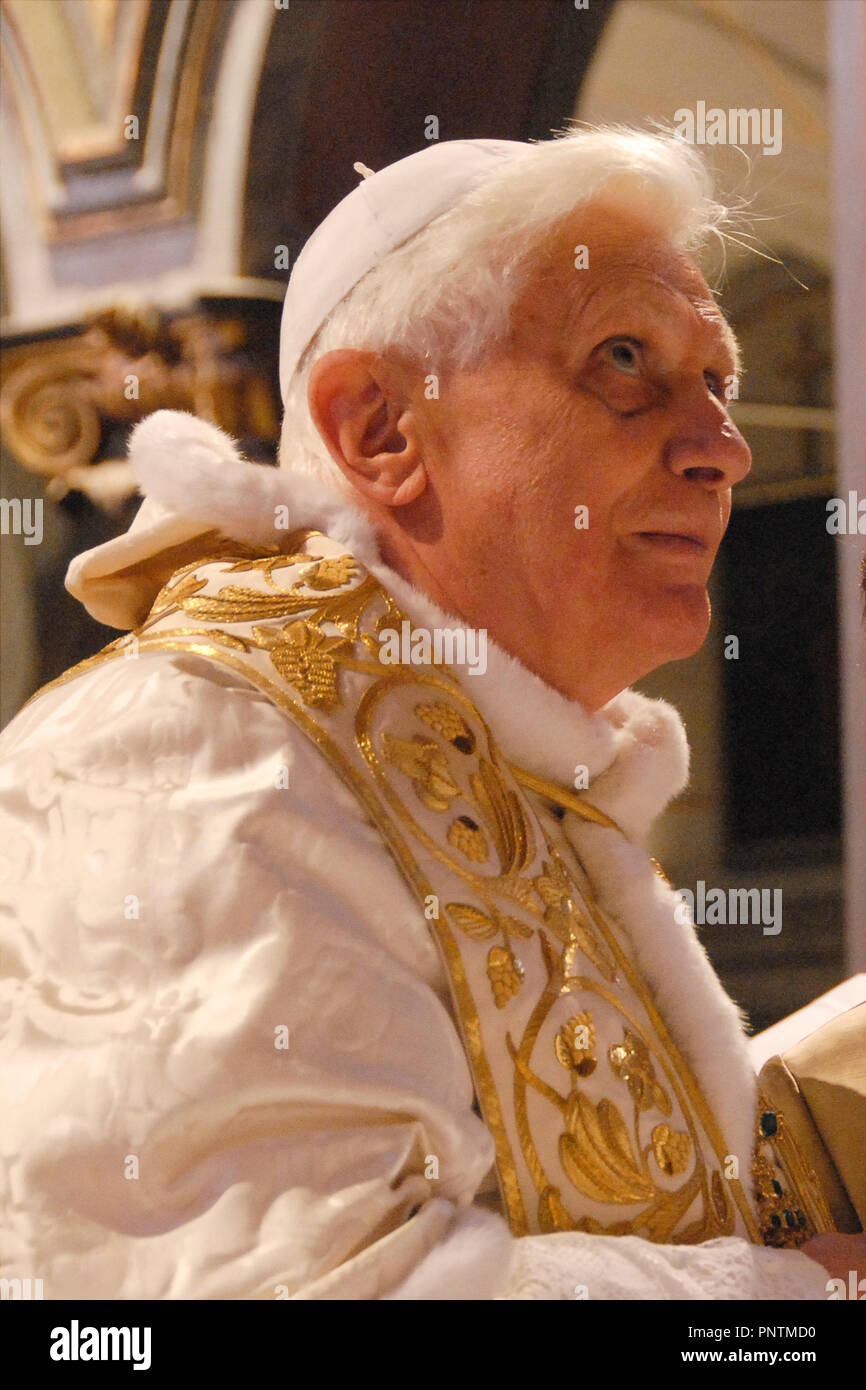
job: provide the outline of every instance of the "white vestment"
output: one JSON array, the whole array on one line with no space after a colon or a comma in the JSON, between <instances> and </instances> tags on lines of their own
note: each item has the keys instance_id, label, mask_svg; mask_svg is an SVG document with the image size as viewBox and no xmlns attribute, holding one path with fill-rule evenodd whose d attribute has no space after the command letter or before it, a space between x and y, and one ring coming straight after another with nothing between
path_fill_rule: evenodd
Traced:
<instances>
[{"instance_id":1,"label":"white vestment","mask_svg":"<svg viewBox=\"0 0 866 1390\"><path fill-rule=\"evenodd\" d=\"M439 949L382 837L313 742L248 680L193 652L163 650L110 661L41 694L12 722L0 741L0 920L2 1276L42 1279L46 1298L823 1299L827 1273L802 1253L754 1245L742 1233L690 1246L572 1231L513 1238L501 1212L491 1134L474 1107L473 1083ZM686 782L688 757L683 725L670 706L627 691L591 718L489 641L485 674L457 673L511 762L569 788L578 764L588 767L593 805L618 822L629 838L601 836L568 811L560 829L574 845L736 1154L750 1154L757 1092L739 1016L641 845L654 818ZM458 625L381 563L367 564L414 622L429 629ZM553 820L543 797L529 793L542 817ZM441 1180L430 1186L431 1156Z\"/></svg>"}]
</instances>

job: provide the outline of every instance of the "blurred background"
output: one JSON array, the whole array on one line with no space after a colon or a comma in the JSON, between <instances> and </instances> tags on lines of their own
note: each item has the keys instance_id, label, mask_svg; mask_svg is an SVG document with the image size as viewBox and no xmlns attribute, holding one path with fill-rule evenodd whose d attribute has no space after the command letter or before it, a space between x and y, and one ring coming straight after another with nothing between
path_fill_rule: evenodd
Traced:
<instances>
[{"instance_id":1,"label":"blurred background","mask_svg":"<svg viewBox=\"0 0 866 1390\"><path fill-rule=\"evenodd\" d=\"M117 635L89 618L62 588L71 556L125 530L137 509L124 446L134 422L159 407L191 410L230 431L250 458L273 463L279 434L278 344L281 301L293 261L312 229L357 182L356 159L376 170L440 137L547 138L567 121L672 122L681 108L755 108L782 112L781 149L708 147L723 199L750 202L753 238L748 245L730 244L720 302L741 341L747 369L732 409L753 450L753 472L735 494L735 511L713 584L713 631L699 656L657 671L641 688L671 700L684 715L693 752L692 782L664 819L652 846L675 885L782 889L783 930L766 936L759 925L705 926L700 933L727 987L759 1030L866 966L866 705L858 567L865 544L854 519L843 536L827 532L828 498L866 497L864 282L866 278L866 28L862 0L2 0L0 358L2 497L42 503L43 537L34 545L5 518L1 547L3 724L34 690Z\"/></svg>"}]
</instances>

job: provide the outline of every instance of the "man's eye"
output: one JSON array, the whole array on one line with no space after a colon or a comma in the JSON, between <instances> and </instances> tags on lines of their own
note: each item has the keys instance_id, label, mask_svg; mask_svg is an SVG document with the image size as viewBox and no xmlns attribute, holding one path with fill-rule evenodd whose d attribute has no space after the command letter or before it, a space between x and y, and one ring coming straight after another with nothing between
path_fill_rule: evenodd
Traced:
<instances>
[{"instance_id":1,"label":"man's eye","mask_svg":"<svg viewBox=\"0 0 866 1390\"><path fill-rule=\"evenodd\" d=\"M637 375L640 367L639 356L641 345L637 340L627 339L613 339L602 345L609 358L619 370L628 375Z\"/></svg>"},{"instance_id":2,"label":"man's eye","mask_svg":"<svg viewBox=\"0 0 866 1390\"><path fill-rule=\"evenodd\" d=\"M711 371L704 371L704 379L711 393L720 399L727 400L725 389L725 385L721 378L715 373Z\"/></svg>"}]
</instances>

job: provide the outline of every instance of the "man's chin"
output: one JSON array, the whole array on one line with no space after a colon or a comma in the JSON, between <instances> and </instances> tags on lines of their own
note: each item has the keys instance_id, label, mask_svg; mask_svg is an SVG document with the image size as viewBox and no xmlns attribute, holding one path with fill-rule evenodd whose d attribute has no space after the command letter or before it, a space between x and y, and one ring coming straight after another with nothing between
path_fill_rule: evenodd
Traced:
<instances>
[{"instance_id":1,"label":"man's chin","mask_svg":"<svg viewBox=\"0 0 866 1390\"><path fill-rule=\"evenodd\" d=\"M658 665L692 656L703 646L709 632L711 616L710 600L706 588L698 584L678 586L666 592L655 605L648 625L652 631L653 645L660 654Z\"/></svg>"}]
</instances>

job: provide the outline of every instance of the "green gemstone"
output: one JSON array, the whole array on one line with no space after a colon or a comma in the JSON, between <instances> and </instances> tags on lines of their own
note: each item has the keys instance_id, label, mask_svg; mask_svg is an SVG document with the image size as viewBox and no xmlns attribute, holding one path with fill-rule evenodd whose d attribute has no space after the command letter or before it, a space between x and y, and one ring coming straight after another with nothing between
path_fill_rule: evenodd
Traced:
<instances>
[{"instance_id":1,"label":"green gemstone","mask_svg":"<svg viewBox=\"0 0 866 1390\"><path fill-rule=\"evenodd\" d=\"M777 1115L773 1112L768 1111L761 1114L760 1121L761 1131L765 1137L770 1137L776 1134L778 1127Z\"/></svg>"}]
</instances>

